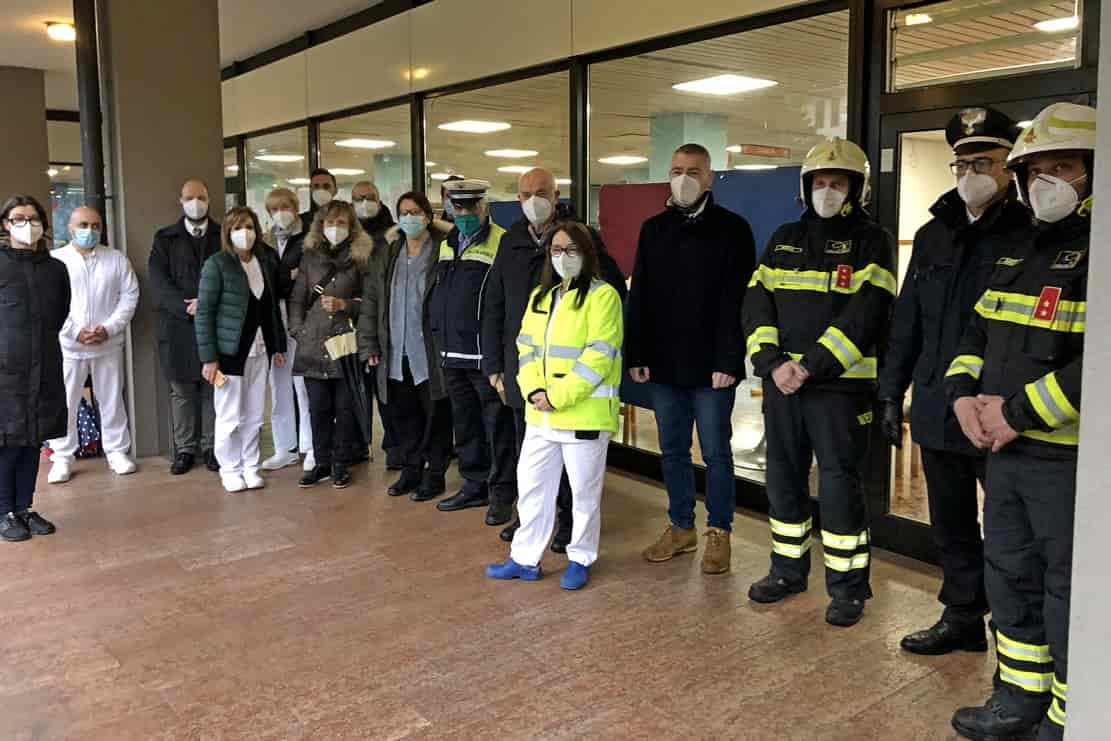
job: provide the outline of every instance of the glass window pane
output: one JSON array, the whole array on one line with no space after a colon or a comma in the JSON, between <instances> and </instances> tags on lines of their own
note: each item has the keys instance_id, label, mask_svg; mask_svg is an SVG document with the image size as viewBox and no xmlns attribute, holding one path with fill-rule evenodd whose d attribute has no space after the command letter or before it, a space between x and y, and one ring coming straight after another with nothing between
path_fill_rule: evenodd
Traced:
<instances>
[{"instance_id":1,"label":"glass window pane","mask_svg":"<svg viewBox=\"0 0 1111 741\"><path fill-rule=\"evenodd\" d=\"M232 147L224 149L225 197L225 207L227 211L238 205L239 176L237 158L237 152L236 148Z\"/></svg>"},{"instance_id":2,"label":"glass window pane","mask_svg":"<svg viewBox=\"0 0 1111 741\"><path fill-rule=\"evenodd\" d=\"M493 208L494 220L506 227L521 214L515 203L519 174L536 166L553 170L562 188L569 186L569 110L568 73L561 72L462 93L433 98L426 101L427 193L434 203L440 204L440 183L450 174L487 180L492 184L489 198L492 203L511 202L505 209Z\"/></svg>"},{"instance_id":3,"label":"glass window pane","mask_svg":"<svg viewBox=\"0 0 1111 741\"><path fill-rule=\"evenodd\" d=\"M668 172L673 151L682 144L695 141L710 150L716 173L713 193L718 203L744 216L752 225L759 253L778 225L798 218L799 166L810 147L828 137L846 135L848 60L848 11L842 11L594 65L590 69L590 221L601 228L605 244L627 274L631 272L640 226L646 218L661 211L668 196ZM759 382L751 378L740 384L733 416L735 465L738 476L763 481L764 443ZM658 453L659 447L651 411L636 408L619 440ZM694 458L701 462L696 444Z\"/></svg>"},{"instance_id":4,"label":"glass window pane","mask_svg":"<svg viewBox=\"0 0 1111 741\"><path fill-rule=\"evenodd\" d=\"M331 121L320 123L320 164L336 176L340 197L349 201L353 184L368 179L378 187L382 203L393 213L397 198L411 189L412 175L412 160L410 132L410 112L408 104Z\"/></svg>"},{"instance_id":5,"label":"glass window pane","mask_svg":"<svg viewBox=\"0 0 1111 741\"><path fill-rule=\"evenodd\" d=\"M894 11L889 14L891 35L888 85L890 92L928 85L955 82L1077 66L1081 13L1078 0L1010 0L1006 2L970 2L966 0L948 0L939 3Z\"/></svg>"},{"instance_id":6,"label":"glass window pane","mask_svg":"<svg viewBox=\"0 0 1111 741\"><path fill-rule=\"evenodd\" d=\"M68 221L73 210L84 205L83 167L79 165L51 164L47 171L50 184L50 199L51 223L55 248L63 246L69 242Z\"/></svg>"},{"instance_id":7,"label":"glass window pane","mask_svg":"<svg viewBox=\"0 0 1111 741\"><path fill-rule=\"evenodd\" d=\"M297 192L301 211L307 211L310 203L307 128L297 128L252 138L246 141L246 163L247 175L246 184L247 206L253 208L265 224L265 196L275 187L288 187Z\"/></svg>"}]
</instances>

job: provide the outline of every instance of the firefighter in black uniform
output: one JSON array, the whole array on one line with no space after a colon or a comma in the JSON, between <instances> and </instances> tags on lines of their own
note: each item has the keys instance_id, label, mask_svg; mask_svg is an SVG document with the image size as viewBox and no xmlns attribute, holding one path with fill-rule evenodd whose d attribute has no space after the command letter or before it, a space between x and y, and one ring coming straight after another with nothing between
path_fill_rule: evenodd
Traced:
<instances>
[{"instance_id":1,"label":"firefighter in black uniform","mask_svg":"<svg viewBox=\"0 0 1111 741\"><path fill-rule=\"evenodd\" d=\"M1092 169L1096 135L1096 110L1060 102L1043 110L1020 136L1008 160L1023 199L1030 204L1036 220L1008 256L1000 257L947 373L946 386L962 429L975 446L991 450L987 465L984 517L985 581L996 634L999 668L996 689L984 706L959 709L951 722L960 735L975 740L1036 738L1040 741L1063 738L1066 711L1069 614L1075 493L1090 226Z\"/></svg>"},{"instance_id":2,"label":"firefighter in black uniform","mask_svg":"<svg viewBox=\"0 0 1111 741\"><path fill-rule=\"evenodd\" d=\"M748 350L756 373L763 379L767 451L767 480L772 546L770 574L750 587L749 598L767 604L807 589L812 525L808 479L813 453L819 466L821 519L827 590L832 599L825 618L832 625L851 626L860 620L866 600L871 597L869 535L861 475L877 375L876 345L886 329L896 288L894 239L862 210L869 163L863 151L853 143L836 138L813 147L802 166L802 195L806 209L800 221L781 226L770 240L746 293L742 316Z\"/></svg>"},{"instance_id":3,"label":"firefighter in black uniform","mask_svg":"<svg viewBox=\"0 0 1111 741\"><path fill-rule=\"evenodd\" d=\"M1012 119L992 108L972 107L958 112L946 127L946 138L956 157L950 165L957 187L941 196L931 208L933 218L916 232L913 250L895 310L893 330L880 377L879 390L883 434L893 446L902 447L903 396L912 382L911 435L920 448L927 487L931 528L944 575L939 598L945 608L940 620L931 628L906 635L901 644L906 651L935 656L957 650L987 651L984 617L988 611L983 575L984 571L977 485L984 477L984 455L965 438L945 396L944 377L964 331L997 260L1012 246L1007 233L1030 225L1030 212L1018 201L1005 163L1020 129Z\"/></svg>"},{"instance_id":4,"label":"firefighter in black uniform","mask_svg":"<svg viewBox=\"0 0 1111 741\"><path fill-rule=\"evenodd\" d=\"M436 505L443 512L490 505L485 518L488 525L505 525L512 517L516 495L514 422L512 411L506 406L480 369L483 358L481 336L483 292L505 230L490 221L485 198L489 182L463 179L444 183L444 189L453 206L455 226L442 244L429 301L430 323L436 349L439 353L452 410L460 473L466 482L460 492Z\"/></svg>"}]
</instances>

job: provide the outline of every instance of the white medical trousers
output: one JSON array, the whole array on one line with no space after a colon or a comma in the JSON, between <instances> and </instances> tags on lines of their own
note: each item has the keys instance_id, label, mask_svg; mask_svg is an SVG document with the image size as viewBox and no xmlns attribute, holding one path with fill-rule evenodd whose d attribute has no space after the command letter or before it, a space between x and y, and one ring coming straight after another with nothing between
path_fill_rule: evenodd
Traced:
<instances>
[{"instance_id":1,"label":"white medical trousers","mask_svg":"<svg viewBox=\"0 0 1111 741\"><path fill-rule=\"evenodd\" d=\"M311 424L308 396L303 377L292 375L293 363L296 356L296 341L288 336L287 341L286 365L280 369L272 363L269 374L271 393L271 427L274 451L280 455L296 450L302 454L308 454L312 449ZM296 408L293 400L296 393Z\"/></svg>"},{"instance_id":2,"label":"white medical trousers","mask_svg":"<svg viewBox=\"0 0 1111 741\"><path fill-rule=\"evenodd\" d=\"M269 360L264 352L246 358L242 376L226 376L226 384L214 389L214 404L216 416L214 452L219 463L221 476L231 476L257 473L260 467L259 437L265 411L267 373Z\"/></svg>"},{"instance_id":3,"label":"white medical trousers","mask_svg":"<svg viewBox=\"0 0 1111 741\"><path fill-rule=\"evenodd\" d=\"M86 380L91 374L94 394L99 408L101 420L101 442L104 453L128 453L131 443L123 396L123 374L124 352L121 348L104 356L85 359L63 358L63 374L67 397L68 413L67 436L50 441L54 461L65 461L71 463L75 457L79 444L77 425L77 413Z\"/></svg>"},{"instance_id":4,"label":"white medical trousers","mask_svg":"<svg viewBox=\"0 0 1111 741\"><path fill-rule=\"evenodd\" d=\"M533 567L539 564L552 536L556 518L556 505L562 470L566 468L572 491L573 530L566 552L568 559L584 566L591 566L597 560L601 527L600 510L610 432L601 432L596 440L576 440L574 431L550 430L528 425L520 454L517 471L519 528L513 538L510 556L517 563Z\"/></svg>"}]
</instances>

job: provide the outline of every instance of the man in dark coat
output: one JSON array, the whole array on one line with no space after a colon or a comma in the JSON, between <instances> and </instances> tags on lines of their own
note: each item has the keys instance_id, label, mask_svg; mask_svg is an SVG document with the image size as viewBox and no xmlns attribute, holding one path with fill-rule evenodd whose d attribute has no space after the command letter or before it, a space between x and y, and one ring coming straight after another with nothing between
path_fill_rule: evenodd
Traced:
<instances>
[{"instance_id":1,"label":"man in dark coat","mask_svg":"<svg viewBox=\"0 0 1111 741\"><path fill-rule=\"evenodd\" d=\"M365 180L357 183L352 187L352 203L364 231L377 243L384 240L386 231L396 223L388 206L381 202L380 193L376 185L369 181Z\"/></svg>"},{"instance_id":2,"label":"man in dark coat","mask_svg":"<svg viewBox=\"0 0 1111 741\"><path fill-rule=\"evenodd\" d=\"M161 367L170 386L173 415L175 458L170 472L175 475L184 474L193 467L198 452L202 452L208 470L219 471L213 452L214 424L213 387L203 381L194 325L201 268L206 259L220 250L220 225L208 218L209 200L208 188L201 180L191 179L183 184L180 200L185 215L178 223L162 228L156 233L149 261L149 273L152 291L159 310L158 335Z\"/></svg>"},{"instance_id":3,"label":"man in dark coat","mask_svg":"<svg viewBox=\"0 0 1111 741\"><path fill-rule=\"evenodd\" d=\"M484 298L482 332L483 359L482 370L494 387L503 389L505 402L514 412L516 431L516 447L518 456L525 436L524 400L517 383L518 363L517 338L530 294L538 286L547 250L554 232L553 227L558 220L571 217L570 211L559 203L560 195L553 172L542 168L536 168L521 175L517 194L524 214L505 234L488 279ZM558 553L562 553L570 539L572 526L570 485L564 473L558 499L558 521L551 549ZM597 246L602 278L615 287L623 300L627 291L624 277L616 263L606 250L600 235L591 228ZM518 524L516 520L501 531L501 539L511 541Z\"/></svg>"},{"instance_id":4,"label":"man in dark coat","mask_svg":"<svg viewBox=\"0 0 1111 741\"><path fill-rule=\"evenodd\" d=\"M310 175L310 189L311 201L309 210L302 212L300 216L302 223L302 233L306 235L310 233L316 210L330 203L339 191L335 176L328 170L324 168L315 168Z\"/></svg>"}]
</instances>

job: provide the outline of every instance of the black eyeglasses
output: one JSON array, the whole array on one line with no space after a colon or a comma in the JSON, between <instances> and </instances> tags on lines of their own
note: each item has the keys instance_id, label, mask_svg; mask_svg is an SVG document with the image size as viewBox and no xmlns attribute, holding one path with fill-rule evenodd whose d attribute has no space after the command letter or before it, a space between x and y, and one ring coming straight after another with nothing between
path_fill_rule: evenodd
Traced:
<instances>
[{"instance_id":1,"label":"black eyeglasses","mask_svg":"<svg viewBox=\"0 0 1111 741\"><path fill-rule=\"evenodd\" d=\"M25 226L29 223L33 226L41 227L44 223L37 217L28 218L21 216L9 217L9 221L12 226L21 228Z\"/></svg>"},{"instance_id":2,"label":"black eyeglasses","mask_svg":"<svg viewBox=\"0 0 1111 741\"><path fill-rule=\"evenodd\" d=\"M969 160L965 160L961 159L951 162L949 166L952 173L957 176L963 176L968 170L970 166L975 174L989 174L993 169L996 164L1004 160L998 160L988 157L979 157Z\"/></svg>"},{"instance_id":3,"label":"black eyeglasses","mask_svg":"<svg viewBox=\"0 0 1111 741\"><path fill-rule=\"evenodd\" d=\"M573 257L580 255L581 251L578 247L571 245L565 248L553 245L550 250L551 255L554 257L566 254Z\"/></svg>"}]
</instances>

